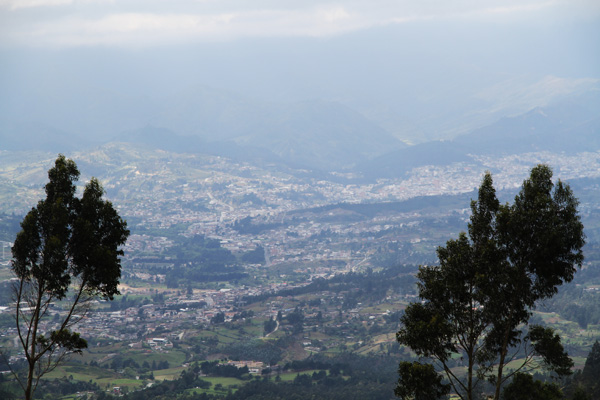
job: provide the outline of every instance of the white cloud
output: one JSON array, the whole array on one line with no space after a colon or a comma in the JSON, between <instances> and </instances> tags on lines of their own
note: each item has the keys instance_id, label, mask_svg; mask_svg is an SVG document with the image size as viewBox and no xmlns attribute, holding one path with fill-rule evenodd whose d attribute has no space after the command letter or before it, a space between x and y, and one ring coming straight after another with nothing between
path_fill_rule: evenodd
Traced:
<instances>
[{"instance_id":1,"label":"white cloud","mask_svg":"<svg viewBox=\"0 0 600 400\"><path fill-rule=\"evenodd\" d=\"M337 7L320 7L310 10L293 11L281 10L266 10L202 15L190 14L171 14L125 13L113 14L95 19L76 17L67 17L60 20L39 23L32 27L21 31L16 35L28 41L40 44L53 44L65 46L94 44L114 45L147 45L175 41L199 40L204 41L223 40L247 36L324 36L338 34L366 27L369 23L339 6Z\"/></svg>"},{"instance_id":2,"label":"white cloud","mask_svg":"<svg viewBox=\"0 0 600 400\"><path fill-rule=\"evenodd\" d=\"M63 6L72 5L78 3L82 4L95 2L102 3L113 3L115 0L0 0L0 8L6 8L10 10L29 9L33 8L50 7Z\"/></svg>"},{"instance_id":3,"label":"white cloud","mask_svg":"<svg viewBox=\"0 0 600 400\"><path fill-rule=\"evenodd\" d=\"M55 6L71 4L74 0L0 0L0 7L5 8L12 10L16 10L22 8L30 8L50 6Z\"/></svg>"},{"instance_id":4,"label":"white cloud","mask_svg":"<svg viewBox=\"0 0 600 400\"><path fill-rule=\"evenodd\" d=\"M203 41L226 40L243 37L292 36L331 36L376 26L433 20L509 18L513 15L531 14L561 6L562 2L543 0L506 0L502 1L460 0L451 2L435 0L411 1L374 0L370 1L350 0L341 3L259 0L254 2L227 0L174 0L170 2L150 0L0 0L0 26L5 20L4 27L0 27L0 40L14 44L71 46L98 45L150 46L159 43L190 41ZM570 0L575 9L593 9L589 0ZM38 8L55 6L52 13L34 12ZM7 12L15 14L19 18L7 18Z\"/></svg>"}]
</instances>

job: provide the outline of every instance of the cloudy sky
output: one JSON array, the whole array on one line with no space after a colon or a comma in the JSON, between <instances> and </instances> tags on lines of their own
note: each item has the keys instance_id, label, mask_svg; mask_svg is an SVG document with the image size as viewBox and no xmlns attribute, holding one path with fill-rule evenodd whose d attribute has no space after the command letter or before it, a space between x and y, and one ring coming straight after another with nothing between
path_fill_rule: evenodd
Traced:
<instances>
[{"instance_id":1,"label":"cloudy sky","mask_svg":"<svg viewBox=\"0 0 600 400\"><path fill-rule=\"evenodd\" d=\"M116 122L99 130L97 120L87 118L93 111L105 119L126 120L125 110L139 116L128 125L143 124L143 114L159 103L183 98L195 87L208 86L262 101L289 102L319 99L339 102L358 111L392 133L413 142L455 135L503 116L512 115L549 102L558 97L596 86L600 77L600 0L344 0L340 1L292 0L0 0L0 121L34 119L67 131L119 130L124 125Z\"/></svg>"},{"instance_id":2,"label":"cloudy sky","mask_svg":"<svg viewBox=\"0 0 600 400\"><path fill-rule=\"evenodd\" d=\"M96 45L119 46L151 46L163 44L234 40L251 37L263 38L274 37L329 37L383 26L434 21L443 22L455 21L463 23L483 22L497 24L528 22L533 25L596 20L600 11L600 2L593 0L422 0L351 0L326 2L322 1L274 0L241 1L223 0L175 0L171 1L141 0L0 0L1 23L0 36L3 46L91 46Z\"/></svg>"}]
</instances>

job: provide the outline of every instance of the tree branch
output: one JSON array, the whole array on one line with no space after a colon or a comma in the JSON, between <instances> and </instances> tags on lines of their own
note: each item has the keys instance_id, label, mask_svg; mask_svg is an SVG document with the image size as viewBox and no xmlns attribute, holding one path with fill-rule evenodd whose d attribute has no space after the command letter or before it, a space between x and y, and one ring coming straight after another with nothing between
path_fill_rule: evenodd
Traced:
<instances>
[{"instance_id":1,"label":"tree branch","mask_svg":"<svg viewBox=\"0 0 600 400\"><path fill-rule=\"evenodd\" d=\"M461 395L454 382L456 382L459 384L463 391L466 391L466 387L460 380L449 368L446 363L442 361L438 358L435 359L441 364L441 365L451 385L457 394L464 400L464 397Z\"/></svg>"}]
</instances>

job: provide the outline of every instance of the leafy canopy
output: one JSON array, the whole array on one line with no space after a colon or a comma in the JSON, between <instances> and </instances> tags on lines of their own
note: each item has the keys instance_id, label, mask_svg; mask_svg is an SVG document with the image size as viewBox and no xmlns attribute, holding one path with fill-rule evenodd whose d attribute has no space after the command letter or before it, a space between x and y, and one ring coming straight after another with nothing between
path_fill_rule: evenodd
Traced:
<instances>
[{"instance_id":1,"label":"leafy canopy","mask_svg":"<svg viewBox=\"0 0 600 400\"><path fill-rule=\"evenodd\" d=\"M577 266L582 267L584 239L583 228L577 209L578 202L568 186L560 182L552 183L552 170L546 165L539 165L531 170L513 204L499 204L490 174L486 173L480 186L477 199L471 202L471 217L467 232L436 249L440 265L420 267L417 277L420 302L409 305L401 319L402 327L397 334L397 341L411 348L418 356L428 358L435 366L435 370L443 374L455 392L464 400L479 397L478 386L485 379L495 384L495 399L500 399L500 387L517 372L524 372L542 365L559 374L568 374L573 364L560 343L560 338L550 328L530 327L527 334L527 322L537 301L553 296L561 284L572 280ZM397 393L414 393L400 396L404 399L416 399L427 387L415 385L421 381L403 379L406 373L400 377ZM518 357L523 364L505 376L504 367ZM454 369L456 354L466 368L466 373L459 373Z\"/></svg>"},{"instance_id":2,"label":"leafy canopy","mask_svg":"<svg viewBox=\"0 0 600 400\"><path fill-rule=\"evenodd\" d=\"M118 285L121 274L120 257L124 254L121 248L129 234L126 223L118 214L110 202L102 198L104 192L99 182L93 178L86 184L81 198L76 197L76 182L79 177L79 170L74 162L59 154L53 167L48 172L49 181L45 187L46 198L42 200L26 215L21 224L21 231L17 234L12 250L13 257L12 270L18 279L14 289L16 308L16 325L20 344L25 354L28 366L26 378L15 374L24 391L25 399L30 399L41 377L54 368L70 353L77 353L87 347L87 342L77 333L70 330L85 314L92 299L100 297L112 300L114 295L118 293ZM61 300L66 306L67 314L47 332L42 331L48 325L39 323L51 313L51 303Z\"/></svg>"}]
</instances>

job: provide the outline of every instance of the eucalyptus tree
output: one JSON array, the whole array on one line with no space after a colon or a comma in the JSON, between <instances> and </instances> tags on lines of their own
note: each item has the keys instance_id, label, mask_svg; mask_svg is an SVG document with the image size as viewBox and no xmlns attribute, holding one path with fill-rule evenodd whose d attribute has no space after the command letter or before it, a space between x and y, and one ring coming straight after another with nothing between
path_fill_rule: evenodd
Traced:
<instances>
[{"instance_id":1,"label":"eucalyptus tree","mask_svg":"<svg viewBox=\"0 0 600 400\"><path fill-rule=\"evenodd\" d=\"M49 181L45 187L46 196L24 218L21 224L21 231L17 234L12 251L13 256L12 269L17 279L14 287L16 327L19 341L26 359L27 369L25 374L15 373L16 378L22 388L26 399L31 399L41 377L61 363L69 354L80 353L87 345L87 341L70 329L85 316L92 300L99 297L112 300L118 289L121 272L120 257L124 254L121 248L129 234L126 223L118 214L111 203L102 198L104 192L99 182L93 178L86 184L81 198L76 197L76 182L80 174L75 163L60 154L54 165L48 172ZM59 313L58 324L50 323L51 307L57 301L65 312Z\"/></svg>"},{"instance_id":2,"label":"eucalyptus tree","mask_svg":"<svg viewBox=\"0 0 600 400\"><path fill-rule=\"evenodd\" d=\"M480 186L477 199L471 202L471 215L468 231L437 249L439 266L421 266L417 275L420 301L408 306L401 320L402 328L396 333L399 343L410 347L416 354L429 360L437 373L444 377L447 382L435 381L441 395L452 390L463 399L479 398L483 379L493 383L495 389L493 399L499 400L502 385L518 372L524 372L543 366L559 374L568 374L573 364L561 345L560 338L552 329L527 325L536 302L553 296L561 284L572 280L577 267L581 267L583 260L582 248L585 242L583 228L577 208L578 202L568 185L561 182L552 183L552 170L546 165L537 165L531 172L512 204L499 204L491 175L486 173ZM407 364L401 366L397 393L410 393L403 399L416 399L427 387L417 385L425 380L406 379L414 375ZM521 360L517 367L506 373L507 364L516 360ZM463 366L463 374L453 366Z\"/></svg>"}]
</instances>

